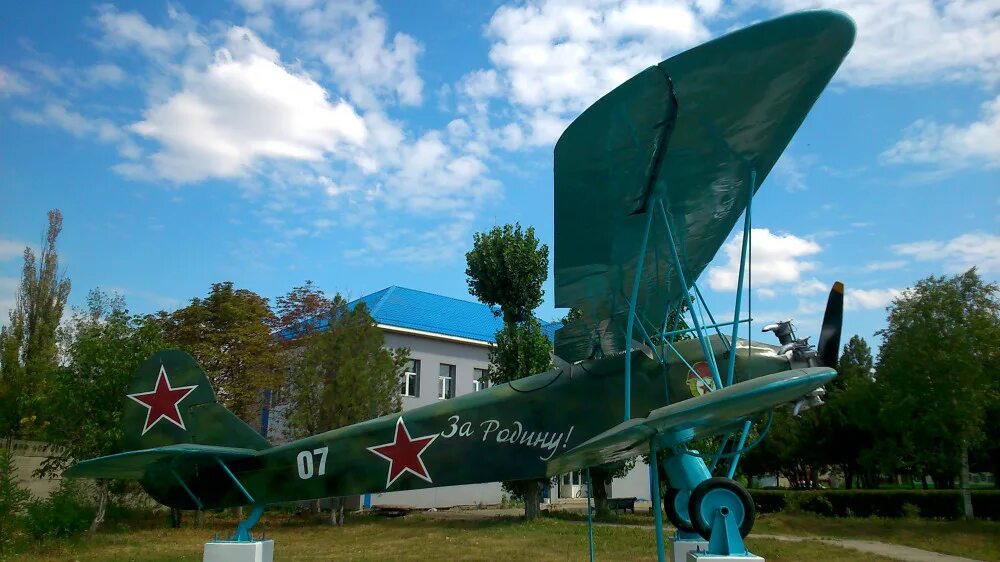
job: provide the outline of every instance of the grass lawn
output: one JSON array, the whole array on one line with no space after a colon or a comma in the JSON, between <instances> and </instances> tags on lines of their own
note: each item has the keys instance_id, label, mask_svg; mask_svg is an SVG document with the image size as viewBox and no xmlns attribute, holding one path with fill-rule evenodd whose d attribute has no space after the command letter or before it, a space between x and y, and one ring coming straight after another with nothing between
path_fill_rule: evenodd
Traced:
<instances>
[{"instance_id":1,"label":"grass lawn","mask_svg":"<svg viewBox=\"0 0 1000 562\"><path fill-rule=\"evenodd\" d=\"M753 530L759 533L815 536L829 538L847 538L864 539L899 544L932 551L983 560L1000 560L1000 522L979 520L971 522L914 519L860 518L833 518L804 513L792 514L781 513L760 515Z\"/></svg>"},{"instance_id":2,"label":"grass lawn","mask_svg":"<svg viewBox=\"0 0 1000 562\"><path fill-rule=\"evenodd\" d=\"M257 529L276 541L276 560L370 560L382 562L392 560L487 560L516 561L583 560L587 558L587 529L578 523L547 518L530 524L514 519L496 519L479 521L430 519L416 515L393 519L370 516L352 517L343 528L315 525L277 514L265 517ZM10 559L22 561L146 561L201 560L203 543L215 533L230 533L236 521L215 516L202 528L168 529L147 525L126 532L121 530L100 532L94 540L53 541L24 548ZM595 526L596 557L601 560L655 560L655 537L647 528L623 526ZM771 561L828 561L860 558L857 552L811 542L786 542L752 538L747 542L751 550ZM868 560L882 561L888 558L864 557Z\"/></svg>"},{"instance_id":3,"label":"grass lawn","mask_svg":"<svg viewBox=\"0 0 1000 562\"><path fill-rule=\"evenodd\" d=\"M860 518L841 518L825 517L808 513L759 514L751 536L753 540L753 533L825 538L862 539L902 545L947 554L989 561L1000 561L1000 522L978 520L974 522L914 519ZM646 513L626 514L620 515L610 514L599 519L604 522L626 525L652 525L652 516ZM575 511L560 511L547 512L548 517L561 520L586 521L586 515Z\"/></svg>"}]
</instances>

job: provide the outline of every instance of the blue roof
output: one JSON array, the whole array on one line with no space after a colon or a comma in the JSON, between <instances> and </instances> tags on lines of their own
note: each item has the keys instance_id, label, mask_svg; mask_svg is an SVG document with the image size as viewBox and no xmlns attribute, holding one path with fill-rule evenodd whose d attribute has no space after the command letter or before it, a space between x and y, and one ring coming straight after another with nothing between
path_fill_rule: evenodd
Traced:
<instances>
[{"instance_id":1,"label":"blue roof","mask_svg":"<svg viewBox=\"0 0 1000 562\"><path fill-rule=\"evenodd\" d=\"M350 302L348 306L352 308L359 302L364 302L374 320L379 324L450 336L461 337L491 343L495 342L495 333L504 327L502 317L494 315L490 307L478 302L468 301L398 286L391 286ZM563 325L558 322L548 323L542 322L542 332L554 342L554 332ZM327 319L320 319L315 326L321 330L326 328ZM283 333L284 338L293 335Z\"/></svg>"}]
</instances>

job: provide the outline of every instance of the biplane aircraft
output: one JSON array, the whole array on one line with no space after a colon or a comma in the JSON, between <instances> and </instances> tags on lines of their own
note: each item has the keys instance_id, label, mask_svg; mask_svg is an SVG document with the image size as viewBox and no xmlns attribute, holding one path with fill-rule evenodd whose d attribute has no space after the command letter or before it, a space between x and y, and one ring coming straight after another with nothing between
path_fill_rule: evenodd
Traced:
<instances>
[{"instance_id":1,"label":"biplane aircraft","mask_svg":"<svg viewBox=\"0 0 1000 562\"><path fill-rule=\"evenodd\" d=\"M219 404L206 376L192 358L178 349L157 353L139 368L124 397L125 453L78 462L66 476L137 479L156 501L185 510L250 505L255 509L236 531L244 540L266 504L338 496L506 480L539 479L648 453L654 506L660 503L660 479L666 478L665 512L677 528L710 537L717 518L725 519L744 537L753 526L755 507L746 490L732 478L753 423L786 404L798 410L821 403L822 385L834 378L841 328L844 287L837 282L831 290L817 348L796 337L788 321L766 327L778 336L777 346L737 337L750 318L739 319L751 232L751 202L754 194L848 53L856 33L851 19L840 12L812 11L787 15L725 35L647 68L602 97L568 126L554 150L555 228L555 305L580 310L582 316L556 332L556 369L489 389L275 446ZM719 323L709 311L695 282L744 215L741 262L733 320ZM714 454L691 450L692 441L714 436L723 441ZM676 322L685 313L691 328L678 328ZM681 332L695 337L678 341Z\"/></svg>"}]
</instances>

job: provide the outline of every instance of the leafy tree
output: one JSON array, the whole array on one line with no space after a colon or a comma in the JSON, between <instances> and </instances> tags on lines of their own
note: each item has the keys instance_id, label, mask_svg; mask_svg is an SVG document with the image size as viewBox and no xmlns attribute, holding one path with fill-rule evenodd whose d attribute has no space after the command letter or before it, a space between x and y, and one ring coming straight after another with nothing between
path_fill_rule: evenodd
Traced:
<instances>
[{"instance_id":1,"label":"leafy tree","mask_svg":"<svg viewBox=\"0 0 1000 562\"><path fill-rule=\"evenodd\" d=\"M873 378L874 362L870 348L864 339L855 334L844 347L837 367L838 377L825 387L828 392L825 405L818 410L819 422L818 448L825 454L825 460L830 464L839 467L844 476L846 489L852 489L856 475L865 470L860 462L864 453L875 446L879 405L876 398Z\"/></svg>"},{"instance_id":2,"label":"leafy tree","mask_svg":"<svg viewBox=\"0 0 1000 562\"><path fill-rule=\"evenodd\" d=\"M4 556L4 551L13 541L14 525L18 516L27 505L30 499L30 493L19 485L15 472L15 466L13 462L13 455L8 447L4 446L0 448L0 557Z\"/></svg>"},{"instance_id":3,"label":"leafy tree","mask_svg":"<svg viewBox=\"0 0 1000 562\"><path fill-rule=\"evenodd\" d=\"M10 325L0 329L0 436L30 431L40 431L36 409L38 395L44 391L46 377L58 364L57 330L71 286L59 270L59 258L56 243L62 228L62 216L60 210L55 209L48 212L48 230L38 259L30 247L25 248L21 282L9 317Z\"/></svg>"},{"instance_id":4,"label":"leafy tree","mask_svg":"<svg viewBox=\"0 0 1000 562\"><path fill-rule=\"evenodd\" d=\"M170 314L161 313L159 318L167 345L179 347L191 353L204 369L222 404L251 425L255 424L264 389L277 388L283 380L278 353L278 345L272 335L272 330L277 324L275 314L270 310L267 299L247 289L235 289L232 282L214 283L206 299L194 298L189 305Z\"/></svg>"},{"instance_id":5,"label":"leafy tree","mask_svg":"<svg viewBox=\"0 0 1000 562\"><path fill-rule=\"evenodd\" d=\"M962 274L949 277L929 276L894 300L888 309L888 326L878 333L884 337L877 364L877 383L882 403L882 423L900 435L903 458L920 474L930 473L938 487L951 487L955 473L961 475L965 517L972 518L971 497L968 492L968 450L984 438L985 415L996 390L995 372L1000 356L996 343L1000 337L1000 286L983 281L973 267Z\"/></svg>"},{"instance_id":6,"label":"leafy tree","mask_svg":"<svg viewBox=\"0 0 1000 562\"><path fill-rule=\"evenodd\" d=\"M123 449L122 409L129 381L142 363L152 355L166 347L158 327L151 318L129 314L124 301L120 296L111 297L95 289L89 294L87 310L76 310L62 335L66 345L67 365L54 374L52 387L45 397L45 416L49 421L47 440L55 446L54 455L46 461L41 470L43 475L56 476L75 460L120 453ZM88 535L93 536L104 517L110 496L111 481L97 480L98 508L90 526Z\"/></svg>"},{"instance_id":7,"label":"leafy tree","mask_svg":"<svg viewBox=\"0 0 1000 562\"><path fill-rule=\"evenodd\" d=\"M319 321L329 316L333 308L347 304L338 294L335 299L336 303L327 297L323 291L314 286L312 280L307 280L304 285L295 287L286 295L277 297L276 302L277 326L281 337L279 341L283 347L298 347L302 338L307 337L319 331L320 325Z\"/></svg>"},{"instance_id":8,"label":"leafy tree","mask_svg":"<svg viewBox=\"0 0 1000 562\"><path fill-rule=\"evenodd\" d=\"M542 287L548 273L548 248L536 238L533 227L522 230L520 224L496 226L486 233L475 233L472 250L466 254L467 264L467 280L470 293L489 306L498 308L504 320L504 327L496 334L496 344L489 355L491 363L489 376L492 384L504 383L547 370L551 365L551 344L545 337L537 320L533 318L532 311L541 304L544 293ZM543 479L504 483L505 488L524 498L526 520L536 519L540 512L540 491Z\"/></svg>"},{"instance_id":9,"label":"leafy tree","mask_svg":"<svg viewBox=\"0 0 1000 562\"><path fill-rule=\"evenodd\" d=\"M409 349L388 350L384 348L384 335L362 302L352 309L348 308L344 299L337 295L329 312L327 329L302 340L303 346L300 359L290 368L288 421L293 437L301 437L335 429L399 411L401 406L400 390L400 375L409 356ZM342 503L335 502L335 509L331 511L331 523L343 524Z\"/></svg>"},{"instance_id":10,"label":"leafy tree","mask_svg":"<svg viewBox=\"0 0 1000 562\"><path fill-rule=\"evenodd\" d=\"M539 245L533 226L523 230L518 223L497 226L485 233L474 233L473 249L466 254L467 264L466 274L470 294L489 306L498 307L506 322L517 322L529 319L533 310L541 304L544 293L542 286L548 275L548 247L544 244Z\"/></svg>"}]
</instances>

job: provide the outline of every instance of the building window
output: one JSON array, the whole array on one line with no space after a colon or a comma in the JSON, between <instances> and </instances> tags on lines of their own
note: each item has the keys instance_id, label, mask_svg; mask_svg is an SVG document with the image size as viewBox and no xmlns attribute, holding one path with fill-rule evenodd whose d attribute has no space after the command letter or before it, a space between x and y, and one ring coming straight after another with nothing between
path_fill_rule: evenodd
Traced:
<instances>
[{"instance_id":1,"label":"building window","mask_svg":"<svg viewBox=\"0 0 1000 562\"><path fill-rule=\"evenodd\" d=\"M444 364L440 364L439 371L439 399L449 399L455 396L455 375L456 369L455 365Z\"/></svg>"},{"instance_id":2,"label":"building window","mask_svg":"<svg viewBox=\"0 0 1000 562\"><path fill-rule=\"evenodd\" d=\"M419 383L420 361L412 359L406 363L402 377L401 384L401 396L419 397Z\"/></svg>"},{"instance_id":3,"label":"building window","mask_svg":"<svg viewBox=\"0 0 1000 562\"><path fill-rule=\"evenodd\" d=\"M473 387L474 391L479 391L485 389L489 386L488 379L488 369L474 368L473 379Z\"/></svg>"}]
</instances>

